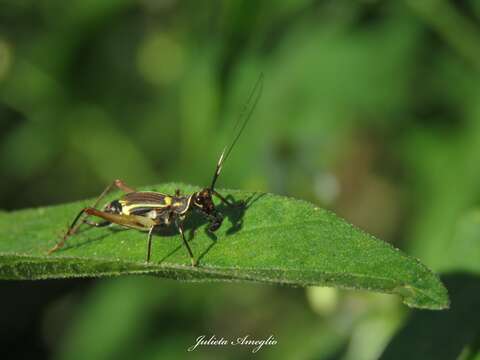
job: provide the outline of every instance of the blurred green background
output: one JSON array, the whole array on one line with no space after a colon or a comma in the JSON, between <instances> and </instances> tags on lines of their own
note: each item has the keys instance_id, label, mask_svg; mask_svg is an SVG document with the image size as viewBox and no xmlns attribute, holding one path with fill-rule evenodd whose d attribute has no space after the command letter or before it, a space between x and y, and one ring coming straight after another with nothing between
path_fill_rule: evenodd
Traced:
<instances>
[{"instance_id":1,"label":"blurred green background","mask_svg":"<svg viewBox=\"0 0 480 360\"><path fill-rule=\"evenodd\" d=\"M0 283L0 338L2 358L108 359L251 358L251 347L205 347L187 353L199 335L233 338L247 335L262 340L273 334L278 344L263 348L254 356L269 359L476 359L480 348L480 209L480 2L473 0L348 1L344 0L187 1L169 0L85 0L59 1L0 0L0 209L8 211L93 197L116 177L135 187L173 181L201 185L208 184L216 161L249 92L261 72L265 75L263 96L246 130L224 168L219 187L272 192L301 198L335 211L352 223L410 253L441 274L452 296L452 310L442 312L410 311L393 296L320 288L291 288L252 284L190 284L145 277L128 277L116 279Z\"/></svg>"}]
</instances>

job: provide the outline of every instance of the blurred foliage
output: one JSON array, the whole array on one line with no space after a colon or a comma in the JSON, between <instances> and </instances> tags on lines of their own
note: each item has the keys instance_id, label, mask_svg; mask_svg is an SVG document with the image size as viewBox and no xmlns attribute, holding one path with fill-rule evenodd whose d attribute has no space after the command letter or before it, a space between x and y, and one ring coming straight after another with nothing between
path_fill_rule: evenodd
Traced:
<instances>
[{"instance_id":1,"label":"blurred foliage","mask_svg":"<svg viewBox=\"0 0 480 360\"><path fill-rule=\"evenodd\" d=\"M478 276L461 273L452 273L443 278L450 290L452 298L452 307L448 312L436 313L422 313L414 311L411 315L408 323L394 338L382 355L381 359L434 359L445 360L458 358L463 359L473 359L480 349L480 339L478 335L478 324L480 320L478 309L480 305L480 289Z\"/></svg>"},{"instance_id":2,"label":"blurred foliage","mask_svg":"<svg viewBox=\"0 0 480 360\"><path fill-rule=\"evenodd\" d=\"M264 92L254 118L224 169L219 186L254 191L261 190L303 198L333 210L356 225L408 251L436 270L461 271L462 276L448 276L453 309L443 321L440 314L409 314L388 296L384 307L364 294L338 292L332 312L319 314L307 300L304 290L257 286L175 284L154 279L127 279L96 282L69 282L22 285L2 285L2 305L13 307L8 316L20 319L14 323L2 314L3 345L17 358L32 351L35 357L73 358L83 351L106 358L130 358L132 354L146 358L183 357L196 336L203 334L277 336L280 344L260 351L257 356L315 359L373 359L387 347L384 357L422 344L405 342L404 337L421 335L430 339L449 338L438 333L463 318L467 335L456 337L448 355L474 358L480 334L475 318L456 311L456 301L478 299L478 235L461 221L480 200L480 76L480 6L476 0L369 1L283 0L208 2L168 0L86 0L58 1L0 0L0 207L5 210L65 202L95 195L115 177L137 186L178 180L199 185L208 183L216 159L231 130L231 126L259 72L265 72ZM247 349L210 349L193 352L198 357L246 358L251 355ZM403 330L389 343L388 337L404 324ZM365 335L366 330L383 335L377 338Z\"/></svg>"}]
</instances>

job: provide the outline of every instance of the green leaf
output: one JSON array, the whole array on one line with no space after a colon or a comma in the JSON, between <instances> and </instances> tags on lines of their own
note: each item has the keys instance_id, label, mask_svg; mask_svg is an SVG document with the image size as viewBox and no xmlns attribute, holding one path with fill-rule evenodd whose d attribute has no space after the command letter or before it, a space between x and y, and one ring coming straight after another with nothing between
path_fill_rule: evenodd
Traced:
<instances>
[{"instance_id":1,"label":"green leaf","mask_svg":"<svg viewBox=\"0 0 480 360\"><path fill-rule=\"evenodd\" d=\"M401 295L405 304L412 307L435 309L443 309L450 306L447 291L437 277L417 260L354 227L332 213L303 201L274 195L222 190L223 194L231 196L237 201L243 200L248 206L231 209L218 205L226 218L220 229L213 236L205 231L205 219L195 214L187 218L185 228L193 251L199 262L198 267L191 267L189 258L178 234L174 230L154 236L151 263L144 263L147 237L143 232L114 228L87 228L69 239L65 247L48 257L45 252L53 246L68 224L83 206L91 205L91 200L63 205L17 211L10 213L0 213L0 279L38 279L80 277L94 277L125 274L154 274L159 276L184 280L206 281L213 280L241 280L305 286L322 285L353 289L363 289ZM166 184L147 189L171 193L178 188L187 193L194 191L195 187L179 184Z\"/></svg>"}]
</instances>

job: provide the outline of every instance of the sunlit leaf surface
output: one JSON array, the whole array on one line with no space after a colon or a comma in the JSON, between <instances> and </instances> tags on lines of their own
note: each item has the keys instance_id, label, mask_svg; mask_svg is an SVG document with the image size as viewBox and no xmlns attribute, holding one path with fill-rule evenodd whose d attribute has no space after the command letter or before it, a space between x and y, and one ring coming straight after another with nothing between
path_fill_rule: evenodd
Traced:
<instances>
[{"instance_id":1,"label":"sunlit leaf surface","mask_svg":"<svg viewBox=\"0 0 480 360\"><path fill-rule=\"evenodd\" d=\"M95 277L126 274L149 274L176 279L201 281L218 280L254 281L302 286L319 285L393 293L402 296L404 303L413 307L439 309L448 308L449 300L446 290L435 274L415 259L354 227L332 213L304 201L267 194L225 190L221 192L238 203L242 200L246 205L231 209L218 205L226 218L221 228L213 235L205 231L205 219L195 214L188 218L186 223L187 237L199 263L197 267L190 266L190 260L175 229L154 235L152 259L148 265L145 260L147 234L141 232L116 228L85 228L69 240L64 248L49 256L45 253L55 243L68 224L81 208L91 204L91 200L57 206L32 209L0 214L0 279L39 279L81 277ZM179 184L164 184L147 189L171 193L178 188L188 194L195 187Z\"/></svg>"}]
</instances>

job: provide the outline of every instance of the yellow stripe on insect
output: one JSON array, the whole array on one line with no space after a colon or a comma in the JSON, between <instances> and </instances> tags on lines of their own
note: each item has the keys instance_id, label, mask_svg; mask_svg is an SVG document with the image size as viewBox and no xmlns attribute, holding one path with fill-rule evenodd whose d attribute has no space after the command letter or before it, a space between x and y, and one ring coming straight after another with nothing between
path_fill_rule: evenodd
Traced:
<instances>
[{"instance_id":1,"label":"yellow stripe on insect","mask_svg":"<svg viewBox=\"0 0 480 360\"><path fill-rule=\"evenodd\" d=\"M140 208L153 208L151 209L158 208L164 208L170 206L171 202L171 198L168 199L170 200L164 203L138 203L128 204L125 202L121 202L122 206L122 213L126 215L130 215L133 209L134 210Z\"/></svg>"}]
</instances>

